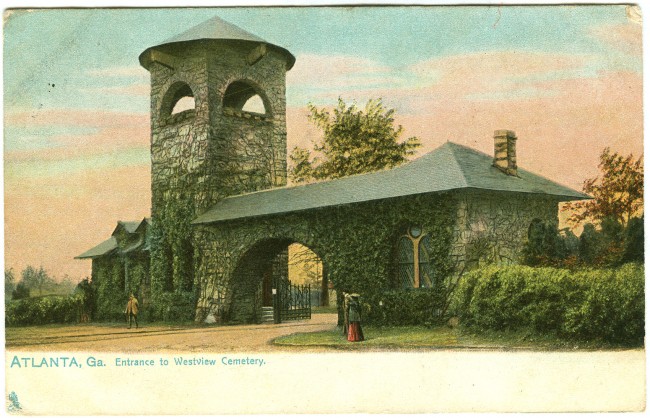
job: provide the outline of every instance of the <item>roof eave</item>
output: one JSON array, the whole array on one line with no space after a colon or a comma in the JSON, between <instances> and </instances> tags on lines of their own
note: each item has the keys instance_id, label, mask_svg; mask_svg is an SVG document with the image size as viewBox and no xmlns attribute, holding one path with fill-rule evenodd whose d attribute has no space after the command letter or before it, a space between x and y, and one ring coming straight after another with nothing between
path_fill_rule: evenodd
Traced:
<instances>
[{"instance_id":1,"label":"roof eave","mask_svg":"<svg viewBox=\"0 0 650 418\"><path fill-rule=\"evenodd\" d=\"M201 38L197 39L169 42L154 46L148 48L139 55L138 59L141 66L148 70L153 62L151 59L151 51L161 48L164 49L176 45L181 45L196 42L228 42L247 43L253 45L266 44L269 48L274 49L286 57L286 70L288 71L292 69L295 63L296 59L294 55L286 49L280 46L263 41L257 41L232 38L215 39L211 38Z\"/></svg>"},{"instance_id":2,"label":"roof eave","mask_svg":"<svg viewBox=\"0 0 650 418\"><path fill-rule=\"evenodd\" d=\"M93 259L102 257L110 255L114 253L117 249L116 248L105 252L101 254L84 255L85 253L75 257L73 258L76 259L82 260L85 259Z\"/></svg>"},{"instance_id":3,"label":"roof eave","mask_svg":"<svg viewBox=\"0 0 650 418\"><path fill-rule=\"evenodd\" d=\"M417 193L406 195L377 199L371 199L363 201L353 202L342 204L335 204L318 207L300 209L283 212L274 212L259 214L248 215L239 217L233 217L213 219L207 215L211 212L210 210L192 221L191 225L203 225L244 220L270 216L276 216L300 213L321 209L328 209L345 206L352 204L374 202L384 200L395 199L403 197L414 196L428 194L437 194L470 190L477 190L485 192L508 193L520 194L534 196L545 196L561 202L594 199L586 194L580 193L576 195L567 195L550 193L541 191L537 192L522 191L502 190L489 189L477 187L464 187L451 189L434 191L426 193Z\"/></svg>"}]
</instances>

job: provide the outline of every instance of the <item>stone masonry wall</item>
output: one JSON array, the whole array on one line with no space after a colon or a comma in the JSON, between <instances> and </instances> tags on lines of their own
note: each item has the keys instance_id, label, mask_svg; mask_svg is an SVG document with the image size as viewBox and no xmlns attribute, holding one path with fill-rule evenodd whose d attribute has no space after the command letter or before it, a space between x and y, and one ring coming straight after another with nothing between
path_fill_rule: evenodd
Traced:
<instances>
[{"instance_id":1,"label":"stone masonry wall","mask_svg":"<svg viewBox=\"0 0 650 418\"><path fill-rule=\"evenodd\" d=\"M482 263L515 264L520 261L520 253L527 239L528 229L533 219L538 219L548 222L558 223L558 204L556 200L543 196L508 193L484 192L465 192L459 198L457 213L458 222L454 228L454 235L451 255L461 271L465 268L470 269Z\"/></svg>"},{"instance_id":2,"label":"stone masonry wall","mask_svg":"<svg viewBox=\"0 0 650 418\"><path fill-rule=\"evenodd\" d=\"M216 45L209 50L208 72L211 88L209 92L211 126L210 137L214 144L212 169L221 175L213 177L215 189L219 191L216 200L225 196L255 191L285 185L287 180L286 165L286 62L284 57L272 50L263 58L252 66L247 63L248 48L242 51L239 47L223 48ZM266 113L260 114L247 112L223 105L223 99L229 86L234 82L244 83L254 90L264 102Z\"/></svg>"},{"instance_id":3,"label":"stone masonry wall","mask_svg":"<svg viewBox=\"0 0 650 418\"><path fill-rule=\"evenodd\" d=\"M286 63L283 57L273 51L254 65L250 65L245 61L251 47L214 42L207 45L189 46L178 52L173 69L157 63L151 65L152 165L152 210L155 216L158 206L182 193L192 196L198 214L224 197L286 184L286 158L285 81ZM223 107L223 99L229 84L239 81L245 82L254 88L266 105L267 113L263 115ZM175 89L188 85L194 95L195 109L168 116Z\"/></svg>"}]
</instances>

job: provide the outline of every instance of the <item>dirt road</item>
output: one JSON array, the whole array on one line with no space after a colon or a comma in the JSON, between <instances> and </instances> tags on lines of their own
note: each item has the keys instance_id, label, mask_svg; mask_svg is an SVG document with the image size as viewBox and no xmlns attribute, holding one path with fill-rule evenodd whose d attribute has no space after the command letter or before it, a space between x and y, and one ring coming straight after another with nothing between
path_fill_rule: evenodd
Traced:
<instances>
[{"instance_id":1,"label":"dirt road","mask_svg":"<svg viewBox=\"0 0 650 418\"><path fill-rule=\"evenodd\" d=\"M281 324L185 327L177 326L150 326L144 325L138 329L128 329L124 326L104 325L100 324L11 328L6 329L6 348L10 350L33 351L89 351L147 353L158 352L162 353L199 352L283 351L283 348L272 345L270 341L277 337L298 332L308 332L332 329L336 325L337 314L313 314L311 320L286 322Z\"/></svg>"}]
</instances>

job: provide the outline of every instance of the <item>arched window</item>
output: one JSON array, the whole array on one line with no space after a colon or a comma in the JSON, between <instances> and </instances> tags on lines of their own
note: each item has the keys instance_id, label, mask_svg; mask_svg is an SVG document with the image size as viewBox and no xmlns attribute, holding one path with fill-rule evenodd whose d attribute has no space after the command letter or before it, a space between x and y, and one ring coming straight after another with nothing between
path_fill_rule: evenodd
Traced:
<instances>
[{"instance_id":1,"label":"arched window","mask_svg":"<svg viewBox=\"0 0 650 418\"><path fill-rule=\"evenodd\" d=\"M223 102L223 107L238 111L260 114L264 115L268 113L268 110L264 100L256 88L244 81L236 81L228 86L224 95Z\"/></svg>"},{"instance_id":2,"label":"arched window","mask_svg":"<svg viewBox=\"0 0 650 418\"><path fill-rule=\"evenodd\" d=\"M531 221L528 230L528 241L532 241L543 235L545 231L544 232L545 227L544 223L540 218L536 218Z\"/></svg>"},{"instance_id":3,"label":"arched window","mask_svg":"<svg viewBox=\"0 0 650 418\"><path fill-rule=\"evenodd\" d=\"M417 226L412 226L407 230L405 235L401 236L398 241L397 256L397 280L400 287L405 288L429 288L434 286L435 282L435 274L432 262L433 258L431 254L432 241L429 235L423 233L422 229Z\"/></svg>"},{"instance_id":4,"label":"arched window","mask_svg":"<svg viewBox=\"0 0 650 418\"><path fill-rule=\"evenodd\" d=\"M419 272L419 287L424 287L428 288L433 287L434 281L434 275L432 259L430 252L431 244L431 239L429 235L424 235L420 240L418 244Z\"/></svg>"},{"instance_id":5,"label":"arched window","mask_svg":"<svg viewBox=\"0 0 650 418\"><path fill-rule=\"evenodd\" d=\"M194 94L190 87L186 83L178 82L173 84L164 96L161 108L161 116L166 117L178 114L195 109L195 103Z\"/></svg>"},{"instance_id":6,"label":"arched window","mask_svg":"<svg viewBox=\"0 0 650 418\"><path fill-rule=\"evenodd\" d=\"M410 237L406 236L401 236L398 242L398 282L401 288L410 288L414 287L414 246Z\"/></svg>"}]
</instances>

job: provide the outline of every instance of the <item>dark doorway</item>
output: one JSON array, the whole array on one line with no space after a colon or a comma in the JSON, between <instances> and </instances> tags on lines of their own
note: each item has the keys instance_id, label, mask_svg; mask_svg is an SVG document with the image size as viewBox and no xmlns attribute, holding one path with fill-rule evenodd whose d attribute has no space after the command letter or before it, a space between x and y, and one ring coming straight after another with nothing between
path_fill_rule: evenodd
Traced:
<instances>
[{"instance_id":1,"label":"dark doorway","mask_svg":"<svg viewBox=\"0 0 650 418\"><path fill-rule=\"evenodd\" d=\"M270 267L266 269L263 275L262 292L262 307L273 307L273 270L271 265Z\"/></svg>"}]
</instances>

